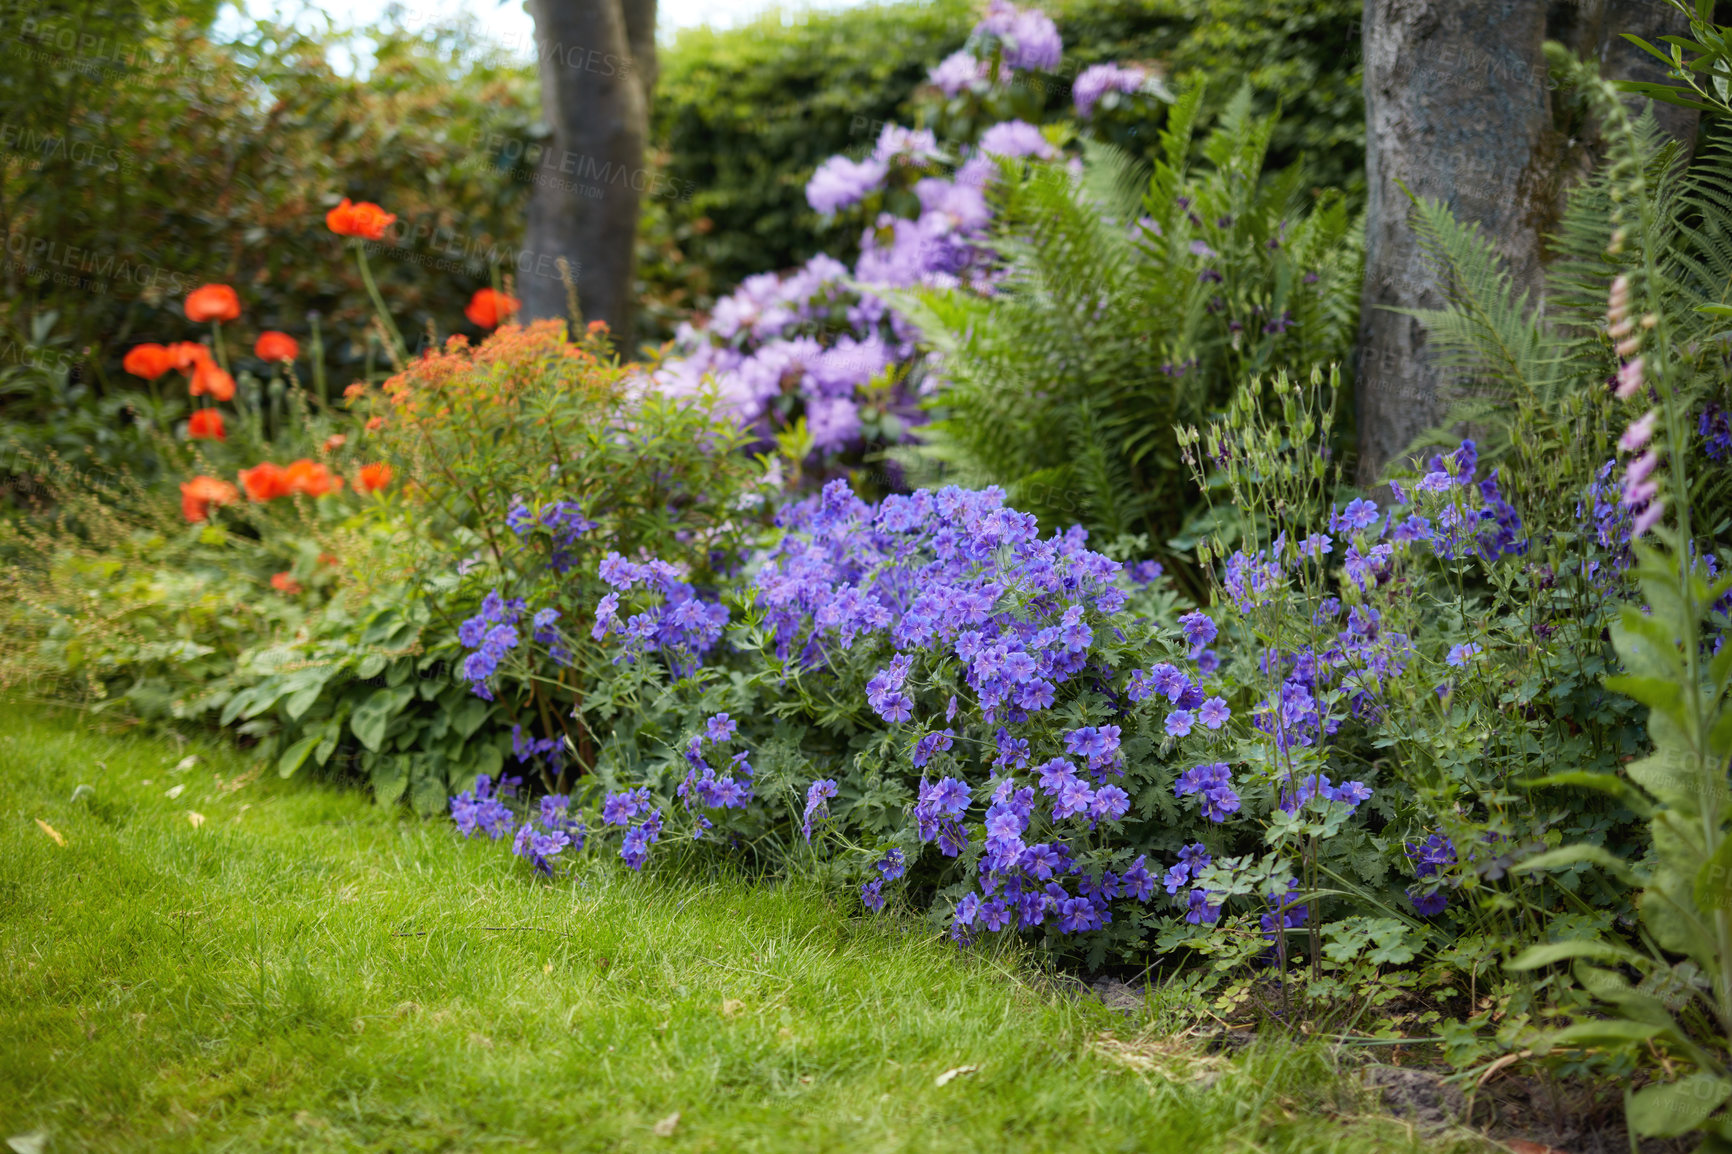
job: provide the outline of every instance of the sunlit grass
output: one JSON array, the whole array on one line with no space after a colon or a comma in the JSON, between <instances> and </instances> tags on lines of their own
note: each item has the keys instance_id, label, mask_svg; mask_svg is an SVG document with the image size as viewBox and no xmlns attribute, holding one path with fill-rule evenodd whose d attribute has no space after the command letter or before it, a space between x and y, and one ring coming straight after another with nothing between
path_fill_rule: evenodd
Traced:
<instances>
[{"instance_id":1,"label":"sunlit grass","mask_svg":"<svg viewBox=\"0 0 1732 1154\"><path fill-rule=\"evenodd\" d=\"M853 919L798 888L637 877L605 858L556 883L539 881L497 844L461 841L445 821L422 822L329 783L241 778L249 765L234 752L94 733L79 715L6 708L0 726L0 1138L46 1131L46 1150L185 1149L1153 1150L1157 1151L1426 1149L1399 1122L1362 1118L1319 1048L1264 1044L1231 1061L1137 1037L1137 1027L1028 974L1012 960L967 956L908 922Z\"/></svg>"}]
</instances>

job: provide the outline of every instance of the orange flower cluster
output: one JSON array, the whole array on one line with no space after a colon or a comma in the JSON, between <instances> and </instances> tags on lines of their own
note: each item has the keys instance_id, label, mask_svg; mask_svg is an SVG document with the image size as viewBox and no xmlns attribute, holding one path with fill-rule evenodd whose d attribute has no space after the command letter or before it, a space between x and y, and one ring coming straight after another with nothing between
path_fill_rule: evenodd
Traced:
<instances>
[{"instance_id":1,"label":"orange flower cluster","mask_svg":"<svg viewBox=\"0 0 1732 1154\"><path fill-rule=\"evenodd\" d=\"M199 522L207 519L211 505L234 503L239 497L239 492L233 484L213 477L200 475L180 485L183 515L188 522Z\"/></svg>"},{"instance_id":2,"label":"orange flower cluster","mask_svg":"<svg viewBox=\"0 0 1732 1154\"><path fill-rule=\"evenodd\" d=\"M240 472L239 479L249 499L256 502L263 502L296 493L316 497L340 490L343 485L342 479L334 475L324 464L303 458L284 466L266 462Z\"/></svg>"},{"instance_id":3,"label":"orange flower cluster","mask_svg":"<svg viewBox=\"0 0 1732 1154\"><path fill-rule=\"evenodd\" d=\"M303 590L301 586L294 578L290 571L283 571L273 575L270 580L272 587L280 592L290 595L300 594Z\"/></svg>"},{"instance_id":4,"label":"orange flower cluster","mask_svg":"<svg viewBox=\"0 0 1732 1154\"><path fill-rule=\"evenodd\" d=\"M383 239L386 230L397 218L395 214L386 213L379 205L369 202L352 203L346 196L340 204L327 213L326 220L330 230L339 235L377 241Z\"/></svg>"}]
</instances>

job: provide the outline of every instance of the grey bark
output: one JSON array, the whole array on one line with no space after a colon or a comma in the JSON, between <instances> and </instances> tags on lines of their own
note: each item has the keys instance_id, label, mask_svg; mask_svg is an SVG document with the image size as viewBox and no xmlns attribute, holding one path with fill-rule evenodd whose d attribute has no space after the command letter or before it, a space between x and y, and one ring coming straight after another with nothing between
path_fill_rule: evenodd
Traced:
<instances>
[{"instance_id":1,"label":"grey bark","mask_svg":"<svg viewBox=\"0 0 1732 1154\"><path fill-rule=\"evenodd\" d=\"M1449 403L1448 387L1427 360L1421 324L1388 308L1440 308L1443 299L1408 225L1409 192L1447 202L1459 220L1475 221L1506 257L1519 287L1543 308L1543 237L1562 211L1569 184L1593 169L1595 144L1559 130L1554 120L1543 53L1545 39L1557 39L1613 79L1663 80L1660 64L1621 37L1630 31L1651 41L1687 30L1687 20L1658 0L1398 0L1366 0L1363 39L1368 181L1366 275L1362 299L1357 395L1360 482L1370 486L1414 438L1443 419ZM1691 110L1656 104L1655 113L1664 131L1692 145L1698 118Z\"/></svg>"},{"instance_id":2,"label":"grey bark","mask_svg":"<svg viewBox=\"0 0 1732 1154\"><path fill-rule=\"evenodd\" d=\"M1360 482L1370 485L1416 436L1439 421L1449 405L1441 381L1425 355L1426 333L1419 322L1390 308L1440 308L1444 301L1408 221L1411 195L1443 200L1464 220L1474 220L1499 245L1521 287L1537 289L1540 271L1538 232L1531 217L1549 166L1543 145L1551 121L1543 49L1546 27L1546 0L1366 0L1362 47L1367 141L1367 221L1365 281L1362 289L1357 397Z\"/></svg>"},{"instance_id":3,"label":"grey bark","mask_svg":"<svg viewBox=\"0 0 1732 1154\"><path fill-rule=\"evenodd\" d=\"M654 3L634 5L631 0L529 0L536 27L543 119L550 130L549 152L538 169L529 209L527 254L519 261L518 282L525 315L531 319L568 316L566 289L556 261L567 260L584 321L606 320L620 348L630 350L634 315L635 241L640 189L648 185L642 162L648 130L645 76L632 50L632 27L649 44L649 83L653 83Z\"/></svg>"}]
</instances>

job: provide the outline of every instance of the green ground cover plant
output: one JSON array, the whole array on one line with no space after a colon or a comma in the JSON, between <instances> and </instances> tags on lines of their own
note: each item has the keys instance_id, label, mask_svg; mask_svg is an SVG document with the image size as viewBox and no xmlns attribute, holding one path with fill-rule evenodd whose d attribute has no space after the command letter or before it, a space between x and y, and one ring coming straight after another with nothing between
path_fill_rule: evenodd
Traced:
<instances>
[{"instance_id":1,"label":"green ground cover plant","mask_svg":"<svg viewBox=\"0 0 1732 1154\"><path fill-rule=\"evenodd\" d=\"M276 776L221 746L101 733L83 712L8 708L0 716L0 991L8 1010L0 1047L0 1137L42 1137L44 1150L461 1150L497 1144L532 1150L1168 1150L1415 1151L1481 1144L1422 1142L1406 1124L1369 1116L1322 1046L1258 1046L1231 1061L1145 1034L1158 1020L1127 1021L1038 977L1016 953L961 956L909 924L850 919L817 890L724 876L677 887L602 862L556 881L526 886L512 860L344 788Z\"/></svg>"}]
</instances>

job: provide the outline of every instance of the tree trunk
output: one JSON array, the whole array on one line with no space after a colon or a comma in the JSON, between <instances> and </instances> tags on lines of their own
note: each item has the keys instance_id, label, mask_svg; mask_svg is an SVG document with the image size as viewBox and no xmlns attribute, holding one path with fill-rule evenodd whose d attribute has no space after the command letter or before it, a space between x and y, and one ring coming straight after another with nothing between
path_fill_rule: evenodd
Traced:
<instances>
[{"instance_id":1,"label":"tree trunk","mask_svg":"<svg viewBox=\"0 0 1732 1154\"><path fill-rule=\"evenodd\" d=\"M607 321L621 350L631 348L634 305L635 240L647 129L647 86L653 83L654 0L530 0L536 28L544 120L551 131L550 152L539 168L529 210L527 251L517 270L524 314L531 319L568 316L566 288L558 268L558 257L567 260L584 321ZM633 28L648 46L649 68L640 67L632 49Z\"/></svg>"},{"instance_id":2,"label":"tree trunk","mask_svg":"<svg viewBox=\"0 0 1732 1154\"><path fill-rule=\"evenodd\" d=\"M1621 36L1629 31L1657 43L1662 36L1687 32L1687 18L1653 0L1406 0L1366 0L1362 40L1367 131L1367 244L1357 387L1360 483L1370 486L1416 436L1441 421L1449 405L1449 386L1427 361L1423 326L1389 308L1438 308L1444 302L1407 223L1411 194L1446 201L1460 220L1475 221L1506 257L1519 289L1543 308L1543 238L1563 209L1569 182L1593 169L1598 141L1580 140L1554 123L1543 53L1543 41L1555 38L1612 79L1663 80L1661 65ZM1691 146L1695 138L1698 115L1689 109L1655 105L1660 128Z\"/></svg>"},{"instance_id":3,"label":"tree trunk","mask_svg":"<svg viewBox=\"0 0 1732 1154\"><path fill-rule=\"evenodd\" d=\"M1539 236L1532 216L1544 195L1549 159L1544 146L1551 120L1543 51L1547 0L1366 0L1362 42L1367 151L1367 232L1357 385L1360 482L1370 486L1415 437L1442 419L1450 401L1425 355L1426 335L1418 320L1389 311L1393 308L1439 308L1445 303L1408 222L1411 195L1447 201L1460 219L1477 221L1506 257L1519 286L1533 291L1540 284Z\"/></svg>"}]
</instances>

